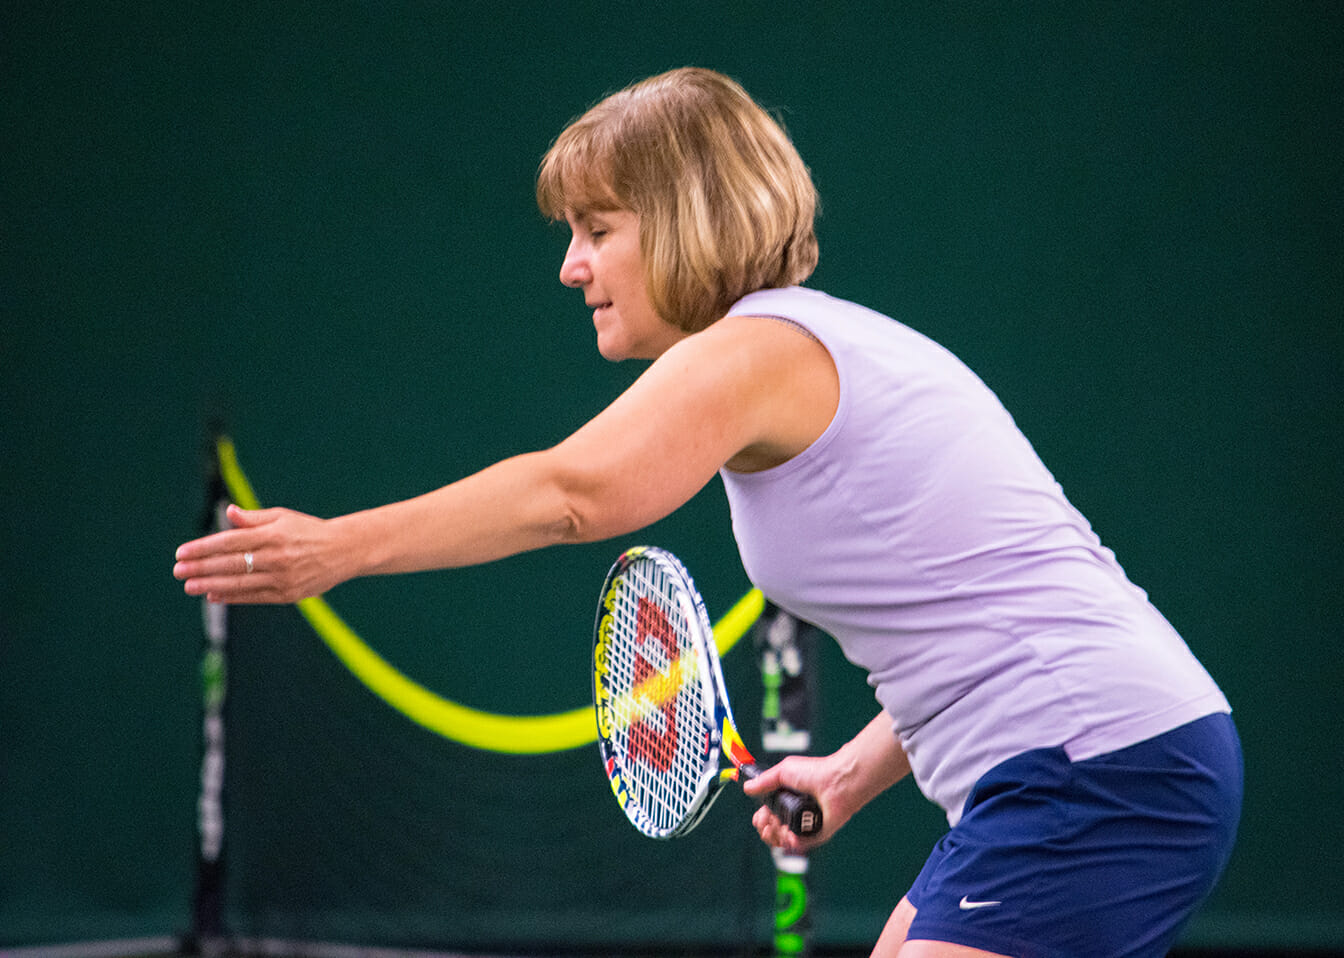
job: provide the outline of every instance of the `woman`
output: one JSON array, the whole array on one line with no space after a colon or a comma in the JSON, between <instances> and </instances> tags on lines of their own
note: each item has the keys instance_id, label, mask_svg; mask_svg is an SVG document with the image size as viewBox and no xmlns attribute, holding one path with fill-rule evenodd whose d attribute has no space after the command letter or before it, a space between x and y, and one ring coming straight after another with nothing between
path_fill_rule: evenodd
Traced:
<instances>
[{"instance_id":1,"label":"woman","mask_svg":"<svg viewBox=\"0 0 1344 958\"><path fill-rule=\"evenodd\" d=\"M832 633L850 658L867 669L882 710L855 738L829 757L788 759L746 787L755 794L784 784L816 795L825 810L826 831L804 844L762 807L753 820L764 841L794 850L823 843L870 799L909 773L952 825L881 932L874 955L1162 955L1215 882L1231 850L1240 806L1241 756L1223 695L1185 645L1095 538L988 388L947 351L891 319L799 286L816 266L815 189L785 133L735 82L708 70L684 69L652 78L602 101L564 130L541 164L538 205L573 231L559 278L585 295L603 357L654 361L609 408L554 448L509 459L419 498L325 521L283 509L229 512L235 528L181 546L174 571L189 593L222 602L290 602L358 576L470 565L553 544L592 541L633 532L671 513L719 474L727 491L744 568L775 602Z\"/></svg>"}]
</instances>

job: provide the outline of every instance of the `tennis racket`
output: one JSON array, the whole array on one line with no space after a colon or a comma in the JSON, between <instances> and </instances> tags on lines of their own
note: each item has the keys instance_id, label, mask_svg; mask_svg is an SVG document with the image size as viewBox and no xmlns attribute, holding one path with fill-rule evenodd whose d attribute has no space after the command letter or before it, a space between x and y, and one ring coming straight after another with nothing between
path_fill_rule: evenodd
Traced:
<instances>
[{"instance_id":1,"label":"tennis racket","mask_svg":"<svg viewBox=\"0 0 1344 958\"><path fill-rule=\"evenodd\" d=\"M614 794L632 824L644 834L661 840L685 835L697 826L726 781L755 777L760 771L735 728L707 611L687 571L672 554L654 547L633 547L622 554L608 573L598 605L594 649L594 694L600 752ZM822 829L822 809L813 797L782 788L767 797L769 808L799 836L810 836Z\"/></svg>"}]
</instances>

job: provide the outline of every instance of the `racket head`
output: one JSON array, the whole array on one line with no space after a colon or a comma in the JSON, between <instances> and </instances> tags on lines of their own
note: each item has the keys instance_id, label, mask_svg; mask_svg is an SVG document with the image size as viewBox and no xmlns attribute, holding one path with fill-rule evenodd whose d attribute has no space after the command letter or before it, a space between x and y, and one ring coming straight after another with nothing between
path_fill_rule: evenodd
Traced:
<instances>
[{"instance_id":1,"label":"racket head","mask_svg":"<svg viewBox=\"0 0 1344 958\"><path fill-rule=\"evenodd\" d=\"M719 665L706 608L687 571L673 555L653 546L631 547L615 561L603 585L597 611L594 646L594 698L601 758L613 792L631 823L645 835L663 840L685 834L697 825L725 783L720 771L723 718L726 713Z\"/></svg>"}]
</instances>

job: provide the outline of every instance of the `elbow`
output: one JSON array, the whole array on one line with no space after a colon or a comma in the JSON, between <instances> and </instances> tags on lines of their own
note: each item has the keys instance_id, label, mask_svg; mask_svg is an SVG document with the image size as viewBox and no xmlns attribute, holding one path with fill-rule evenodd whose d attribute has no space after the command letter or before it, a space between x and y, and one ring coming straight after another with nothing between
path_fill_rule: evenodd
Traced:
<instances>
[{"instance_id":1,"label":"elbow","mask_svg":"<svg viewBox=\"0 0 1344 958\"><path fill-rule=\"evenodd\" d=\"M573 458L560 455L563 446L542 454L547 461L539 491L542 507L542 521L552 544L583 544L597 542L632 532L661 518L654 497L649 496L646 484L616 482L603 470L587 462L576 462Z\"/></svg>"},{"instance_id":2,"label":"elbow","mask_svg":"<svg viewBox=\"0 0 1344 958\"><path fill-rule=\"evenodd\" d=\"M595 540L588 531L590 525L582 511L569 501L565 501L551 523L551 534L555 544L563 545L581 544Z\"/></svg>"},{"instance_id":3,"label":"elbow","mask_svg":"<svg viewBox=\"0 0 1344 958\"><path fill-rule=\"evenodd\" d=\"M597 499L585 491L585 485L578 476L566 471L555 471L550 474L541 488L534 490L536 497L534 501L538 508L533 521L547 545L569 545L593 542L605 537L600 531L605 518L600 509L596 507Z\"/></svg>"},{"instance_id":4,"label":"elbow","mask_svg":"<svg viewBox=\"0 0 1344 958\"><path fill-rule=\"evenodd\" d=\"M550 512L550 528L556 544L586 544L600 541L632 531L642 525L615 495L608 491L604 493L579 480L558 483L554 508Z\"/></svg>"},{"instance_id":5,"label":"elbow","mask_svg":"<svg viewBox=\"0 0 1344 958\"><path fill-rule=\"evenodd\" d=\"M555 517L552 528L557 544L586 544L604 540L633 530L608 508L599 503L581 496L567 496Z\"/></svg>"}]
</instances>

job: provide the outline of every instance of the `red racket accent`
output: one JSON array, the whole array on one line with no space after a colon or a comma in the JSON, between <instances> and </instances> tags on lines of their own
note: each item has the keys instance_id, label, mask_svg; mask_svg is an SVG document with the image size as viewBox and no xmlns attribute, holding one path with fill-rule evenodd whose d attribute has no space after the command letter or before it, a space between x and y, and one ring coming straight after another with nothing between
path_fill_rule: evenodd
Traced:
<instances>
[{"instance_id":1,"label":"red racket accent","mask_svg":"<svg viewBox=\"0 0 1344 958\"><path fill-rule=\"evenodd\" d=\"M629 730L629 754L632 760L642 760L662 771L670 769L675 759L678 739L676 716L677 695L673 693L657 711L662 717L662 731L658 730L650 721L653 716L639 720ZM669 670L675 669L679 654L676 636L665 614L657 605L642 597L638 604L636 647L642 650L648 638L652 637L661 643L667 657ZM633 685L636 689L653 675L663 675L642 652L637 653L633 677Z\"/></svg>"},{"instance_id":2,"label":"red racket accent","mask_svg":"<svg viewBox=\"0 0 1344 958\"><path fill-rule=\"evenodd\" d=\"M747 765L755 765L755 760L742 740L736 729L730 722L725 720L722 731L722 747L734 765L739 767Z\"/></svg>"}]
</instances>

